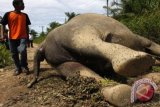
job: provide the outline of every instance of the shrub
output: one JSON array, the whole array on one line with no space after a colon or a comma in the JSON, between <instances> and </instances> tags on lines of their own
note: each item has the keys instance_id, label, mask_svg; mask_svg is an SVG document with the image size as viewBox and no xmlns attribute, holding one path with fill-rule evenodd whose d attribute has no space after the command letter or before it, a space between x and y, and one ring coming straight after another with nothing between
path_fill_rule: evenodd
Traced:
<instances>
[{"instance_id":1,"label":"shrub","mask_svg":"<svg viewBox=\"0 0 160 107\"><path fill-rule=\"evenodd\" d=\"M47 37L45 36L38 36L40 37L36 37L33 41L34 43L39 44Z\"/></svg>"},{"instance_id":2,"label":"shrub","mask_svg":"<svg viewBox=\"0 0 160 107\"><path fill-rule=\"evenodd\" d=\"M124 18L120 19L120 21L130 28L133 32L138 34L142 36L144 36L158 43L160 43L160 11L159 11L152 13L148 14L144 14L141 16L136 16L128 18Z\"/></svg>"},{"instance_id":3,"label":"shrub","mask_svg":"<svg viewBox=\"0 0 160 107\"><path fill-rule=\"evenodd\" d=\"M0 68L4 67L11 64L12 62L10 53L6 48L4 45L0 45Z\"/></svg>"}]
</instances>

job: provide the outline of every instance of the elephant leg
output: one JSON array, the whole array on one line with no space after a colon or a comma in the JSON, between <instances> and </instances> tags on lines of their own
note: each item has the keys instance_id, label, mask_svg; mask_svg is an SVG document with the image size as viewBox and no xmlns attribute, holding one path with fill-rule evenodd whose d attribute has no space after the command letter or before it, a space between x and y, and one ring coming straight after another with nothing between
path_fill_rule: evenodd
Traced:
<instances>
[{"instance_id":1,"label":"elephant leg","mask_svg":"<svg viewBox=\"0 0 160 107\"><path fill-rule=\"evenodd\" d=\"M138 78L147 78L153 81L154 82L156 83L154 84L160 85L160 73L158 72L153 72L143 75L140 77Z\"/></svg>"},{"instance_id":2,"label":"elephant leg","mask_svg":"<svg viewBox=\"0 0 160 107\"><path fill-rule=\"evenodd\" d=\"M130 104L131 92L131 86L124 84L119 84L114 86L108 87L104 87L101 89L101 93L102 93L105 99L105 100L114 105L118 107L126 107L130 105L131 103Z\"/></svg>"},{"instance_id":3,"label":"elephant leg","mask_svg":"<svg viewBox=\"0 0 160 107\"><path fill-rule=\"evenodd\" d=\"M97 81L100 82L101 81L105 81L105 79L104 79L93 71L85 66L77 62L66 62L62 64L57 67L57 69L60 73L61 74L65 77L76 77L74 76L89 77L93 78Z\"/></svg>"},{"instance_id":4,"label":"elephant leg","mask_svg":"<svg viewBox=\"0 0 160 107\"><path fill-rule=\"evenodd\" d=\"M104 96L105 100L109 102L114 105L119 106L125 106L129 104L130 104L130 100L131 88L130 86L124 84L120 84L115 86L111 86L111 84L108 84L108 87L107 84L105 86L106 87L101 88L101 94ZM106 81L105 79L100 76L90 69L81 64L77 62L67 62L62 64L57 68L60 73L65 77L71 77L79 75L81 77L87 77L94 78L97 82L101 82L106 83L104 81Z\"/></svg>"},{"instance_id":5,"label":"elephant leg","mask_svg":"<svg viewBox=\"0 0 160 107\"><path fill-rule=\"evenodd\" d=\"M97 35L98 35L97 31L93 30L93 28L89 26L82 28L82 31L84 32L78 33L80 32L74 34L77 35L72 38L71 47L79 53L87 55L98 56L105 59L106 61L110 61L112 64L113 68L115 72L121 75L128 76L136 76L147 72L152 65L153 65L155 60L150 55L146 53L133 50L124 46L112 43L108 43L101 40L99 35L98 37ZM85 38L84 36L85 34Z\"/></svg>"}]
</instances>

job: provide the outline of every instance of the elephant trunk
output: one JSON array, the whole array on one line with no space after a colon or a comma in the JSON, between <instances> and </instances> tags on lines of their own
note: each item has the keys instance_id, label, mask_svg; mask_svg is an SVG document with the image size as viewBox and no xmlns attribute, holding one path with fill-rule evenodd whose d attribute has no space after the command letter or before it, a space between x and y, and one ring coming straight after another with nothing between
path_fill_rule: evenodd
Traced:
<instances>
[{"instance_id":1,"label":"elephant trunk","mask_svg":"<svg viewBox=\"0 0 160 107\"><path fill-rule=\"evenodd\" d=\"M34 64L33 65L34 69L33 67L34 72L34 76L32 80L27 86L29 88L31 88L33 84L35 84L37 81L39 75L40 69L40 62L44 60L44 50L42 48L42 47L38 49L35 53L34 58Z\"/></svg>"},{"instance_id":2,"label":"elephant trunk","mask_svg":"<svg viewBox=\"0 0 160 107\"><path fill-rule=\"evenodd\" d=\"M157 59L159 57L160 60L160 45L148 39L138 35L135 36L137 36L139 41L140 41L142 47L145 52L155 56Z\"/></svg>"}]
</instances>

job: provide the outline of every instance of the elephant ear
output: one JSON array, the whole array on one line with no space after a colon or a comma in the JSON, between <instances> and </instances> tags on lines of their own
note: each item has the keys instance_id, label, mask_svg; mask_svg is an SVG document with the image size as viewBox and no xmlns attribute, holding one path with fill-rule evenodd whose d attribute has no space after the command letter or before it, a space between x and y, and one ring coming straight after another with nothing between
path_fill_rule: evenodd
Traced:
<instances>
[{"instance_id":1,"label":"elephant ear","mask_svg":"<svg viewBox=\"0 0 160 107\"><path fill-rule=\"evenodd\" d=\"M121 39L123 38L117 37L119 36L110 32L109 33L108 32L104 38L105 43L106 42L114 43L118 43L123 40Z\"/></svg>"}]
</instances>

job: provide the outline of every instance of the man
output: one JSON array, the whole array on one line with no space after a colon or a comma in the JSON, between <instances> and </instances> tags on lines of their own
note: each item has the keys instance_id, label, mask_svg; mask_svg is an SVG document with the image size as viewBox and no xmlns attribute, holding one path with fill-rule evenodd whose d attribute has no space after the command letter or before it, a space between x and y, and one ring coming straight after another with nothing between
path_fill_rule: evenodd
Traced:
<instances>
[{"instance_id":1,"label":"man","mask_svg":"<svg viewBox=\"0 0 160 107\"><path fill-rule=\"evenodd\" d=\"M30 32L29 37L28 47L32 47L33 49L33 33L32 35Z\"/></svg>"},{"instance_id":2,"label":"man","mask_svg":"<svg viewBox=\"0 0 160 107\"><path fill-rule=\"evenodd\" d=\"M27 14L20 11L23 10L24 10L24 4L23 0L13 0L13 5L15 9L14 11L7 12L3 17L1 22L4 27L3 27L5 30L5 25L8 25L9 31L9 45L13 60L16 68L14 74L15 76L20 74L23 70L24 73L25 71L27 75L29 72L27 60L27 52L26 48L27 48L28 35L29 29L28 25L32 24L31 23ZM20 57L19 59L19 55L20 53Z\"/></svg>"}]
</instances>

